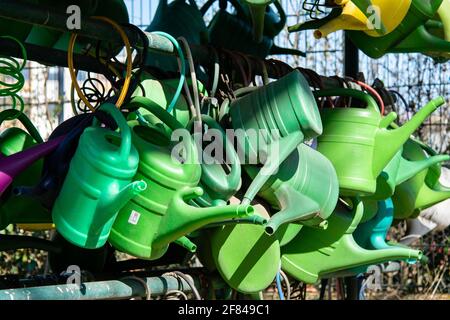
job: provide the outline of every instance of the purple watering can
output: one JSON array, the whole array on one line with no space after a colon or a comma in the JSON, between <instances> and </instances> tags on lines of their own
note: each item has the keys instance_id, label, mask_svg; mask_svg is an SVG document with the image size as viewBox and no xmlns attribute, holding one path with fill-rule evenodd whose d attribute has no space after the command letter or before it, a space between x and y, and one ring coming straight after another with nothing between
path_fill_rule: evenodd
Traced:
<instances>
[{"instance_id":1,"label":"purple watering can","mask_svg":"<svg viewBox=\"0 0 450 320\"><path fill-rule=\"evenodd\" d=\"M45 156L55 150L58 145L64 138L64 136L53 139L20 152L14 154L7 157L0 158L0 196L7 189L12 182L15 176L22 172L39 159Z\"/></svg>"}]
</instances>

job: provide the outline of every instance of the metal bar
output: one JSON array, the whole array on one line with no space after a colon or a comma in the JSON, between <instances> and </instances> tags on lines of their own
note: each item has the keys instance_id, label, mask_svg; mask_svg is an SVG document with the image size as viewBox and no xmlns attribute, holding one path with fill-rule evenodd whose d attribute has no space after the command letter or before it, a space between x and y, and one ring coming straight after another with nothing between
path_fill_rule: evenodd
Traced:
<instances>
[{"instance_id":1,"label":"metal bar","mask_svg":"<svg viewBox=\"0 0 450 320\"><path fill-rule=\"evenodd\" d=\"M345 76L351 77L356 79L358 75L359 71L359 50L352 42L349 38L347 34L348 33L345 33L345 37L344 62L344 70Z\"/></svg>"},{"instance_id":2,"label":"metal bar","mask_svg":"<svg viewBox=\"0 0 450 320\"><path fill-rule=\"evenodd\" d=\"M46 286L26 288L0 290L0 300L82 300L127 299L139 297L146 297L147 291L142 282L134 278L125 278L121 280L115 280L83 283L80 287L76 284L70 284ZM191 288L185 280L169 276L162 276L158 277L143 278L152 296L158 296L163 295L172 290L179 290L185 292L190 292Z\"/></svg>"},{"instance_id":3,"label":"metal bar","mask_svg":"<svg viewBox=\"0 0 450 320\"><path fill-rule=\"evenodd\" d=\"M30 248L47 251L58 253L60 253L62 249L60 245L58 245L51 241L35 237L18 235L0 235L0 251L13 250L25 248Z\"/></svg>"}]
</instances>

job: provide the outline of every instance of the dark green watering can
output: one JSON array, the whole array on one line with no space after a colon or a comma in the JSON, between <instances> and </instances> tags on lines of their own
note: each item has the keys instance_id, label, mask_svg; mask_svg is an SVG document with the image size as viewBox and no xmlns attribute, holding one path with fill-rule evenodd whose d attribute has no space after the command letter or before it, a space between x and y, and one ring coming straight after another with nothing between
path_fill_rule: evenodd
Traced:
<instances>
[{"instance_id":1,"label":"dark green watering can","mask_svg":"<svg viewBox=\"0 0 450 320\"><path fill-rule=\"evenodd\" d=\"M182 125L163 109L148 99L141 97L134 97L127 107L131 109L145 108L156 116L174 132L182 134L182 146L184 150L183 163L173 158L173 150L178 143L171 141L171 135L156 126L141 125L136 121L129 122L133 133L133 142L140 155L140 163L136 178L144 180L149 186L148 190L131 201L121 210L114 224L109 240L112 245L119 250L144 259L158 259L166 252L170 243L175 242L194 252L197 246L184 236L210 223L251 215L252 211L251 206L244 205L224 206L205 208L190 205L189 202L203 195L203 189L198 186L201 174L201 167L198 161L198 153L189 131L185 130Z\"/></svg>"},{"instance_id":2,"label":"dark green watering can","mask_svg":"<svg viewBox=\"0 0 450 320\"><path fill-rule=\"evenodd\" d=\"M202 231L202 235L199 239L199 245L198 256L202 263L211 271L217 270L228 285L239 292L246 293L254 293L266 289L274 280L280 266L280 245L279 240L275 237L267 235L262 225L246 224L235 224ZM255 213L264 219L268 219L270 214L260 205L255 203Z\"/></svg>"},{"instance_id":3,"label":"dark green watering can","mask_svg":"<svg viewBox=\"0 0 450 320\"><path fill-rule=\"evenodd\" d=\"M30 24L24 23L13 20L0 18L0 35L7 35L15 38L21 42L24 42L34 25ZM39 0L21 0L19 1L25 4L31 4L35 5L38 4Z\"/></svg>"},{"instance_id":4,"label":"dark green watering can","mask_svg":"<svg viewBox=\"0 0 450 320\"><path fill-rule=\"evenodd\" d=\"M66 239L72 243L83 248L94 249L103 246L106 242L118 212L130 199L146 189L146 183L142 181L131 182L137 170L139 159L138 153L131 141L131 133L125 119L121 113L114 105L107 103L101 106L101 110L108 112L113 117L120 129L120 133L103 128L95 121L93 126L86 129L80 138L77 150L70 163L70 168L60 192L55 202L52 212L53 220L59 233Z\"/></svg>"},{"instance_id":5,"label":"dark green watering can","mask_svg":"<svg viewBox=\"0 0 450 320\"><path fill-rule=\"evenodd\" d=\"M168 4L168 0L160 0L157 10L151 23L146 29L147 32L158 31L166 32L175 38L183 37L192 45L198 45L208 43L208 35L207 28L202 15L194 0L175 0ZM178 65L174 57L153 54L149 54L147 61L147 65L153 66L165 71L178 71Z\"/></svg>"},{"instance_id":6,"label":"dark green watering can","mask_svg":"<svg viewBox=\"0 0 450 320\"><path fill-rule=\"evenodd\" d=\"M255 41L260 42L262 41L264 32L266 10L270 4L274 2L274 0L242 0L249 7L251 15L253 30L253 37Z\"/></svg>"},{"instance_id":7,"label":"dark green watering can","mask_svg":"<svg viewBox=\"0 0 450 320\"><path fill-rule=\"evenodd\" d=\"M274 37L263 36L260 42L254 40L251 24L245 19L243 19L237 15L231 14L224 10L219 10L215 15L208 26L209 38L210 43L217 47L240 52L262 58L266 57L273 54L287 54L305 56L305 54L298 50L286 48L280 48L274 44Z\"/></svg>"},{"instance_id":8,"label":"dark green watering can","mask_svg":"<svg viewBox=\"0 0 450 320\"><path fill-rule=\"evenodd\" d=\"M443 20L443 24L449 24L448 13L450 9L447 1L439 0L412 0L407 14L394 30L382 36L378 36L370 35L364 32L356 31L350 31L349 36L356 46L369 56L373 58L379 58L387 53L401 53L416 52L436 54L442 53L448 53L450 50L450 42L431 33L427 27L427 22L438 14Z\"/></svg>"},{"instance_id":9,"label":"dark green watering can","mask_svg":"<svg viewBox=\"0 0 450 320\"><path fill-rule=\"evenodd\" d=\"M325 230L303 227L295 239L282 248L282 269L298 280L308 283L314 283L320 278L342 270L399 259L419 259L422 255L421 251L404 248L393 248L378 250L368 250L360 247L355 241L352 235L361 220L363 213L363 203L355 199L351 210L339 204L334 213L330 216L328 228Z\"/></svg>"},{"instance_id":10,"label":"dark green watering can","mask_svg":"<svg viewBox=\"0 0 450 320\"><path fill-rule=\"evenodd\" d=\"M40 159L33 164L20 174L16 176L9 191L3 193L0 199L1 203L0 208L0 231L12 223L42 223L51 221L51 214L46 210L34 199L14 195L11 191L15 186L26 185L33 185L39 180L44 160ZM11 109L0 112L0 124L7 120L17 119L27 129L28 133L17 127L12 127L3 131L0 136L0 150L1 156L9 156L29 148L43 142L43 141L38 131L24 113L14 109Z\"/></svg>"},{"instance_id":11,"label":"dark green watering can","mask_svg":"<svg viewBox=\"0 0 450 320\"><path fill-rule=\"evenodd\" d=\"M339 186L336 173L330 161L317 151L304 144L300 144L294 152L281 164L277 173L271 177L259 192L259 196L269 203L272 207L276 208L280 211L272 216L265 227L268 234L272 235L284 224L295 222L307 225L326 228L326 220L331 214L335 208L338 198L339 190ZM245 169L253 179L259 172L258 168L254 166L246 166Z\"/></svg>"},{"instance_id":12,"label":"dark green watering can","mask_svg":"<svg viewBox=\"0 0 450 320\"><path fill-rule=\"evenodd\" d=\"M423 122L429 115L445 102L444 98L440 97L432 101L415 114L413 118L401 127L394 130L386 129L397 117L396 113L391 113L385 117L381 115L374 99L364 92L352 89L332 89L315 92L316 97L342 96L355 98L364 102L367 106L363 108L343 108L323 109L321 113L324 130L323 134L318 137L318 150L331 160L337 172L340 186L340 194L347 196L368 196L376 193L377 178L386 166L395 156L409 137Z\"/></svg>"},{"instance_id":13,"label":"dark green watering can","mask_svg":"<svg viewBox=\"0 0 450 320\"><path fill-rule=\"evenodd\" d=\"M322 125L317 105L308 84L299 71L295 70L282 78L265 86L259 88L244 96L233 101L230 107L231 122L236 134L241 134L237 140L237 153L245 157L245 164L265 164L254 178L244 197L243 203L250 203L267 181L278 169L281 163L306 139L312 139L322 133Z\"/></svg>"},{"instance_id":14,"label":"dark green watering can","mask_svg":"<svg viewBox=\"0 0 450 320\"><path fill-rule=\"evenodd\" d=\"M392 199L394 203L394 215L395 219L405 219L417 217L421 210L428 208L438 203L450 198L450 190L440 185L436 176L436 169L425 169L410 179L401 184L397 187ZM450 160L450 156L445 155L435 156L422 146L422 144L414 140L410 139L405 145L402 156L412 161L423 161L430 158L430 154L439 158L441 162Z\"/></svg>"}]
</instances>

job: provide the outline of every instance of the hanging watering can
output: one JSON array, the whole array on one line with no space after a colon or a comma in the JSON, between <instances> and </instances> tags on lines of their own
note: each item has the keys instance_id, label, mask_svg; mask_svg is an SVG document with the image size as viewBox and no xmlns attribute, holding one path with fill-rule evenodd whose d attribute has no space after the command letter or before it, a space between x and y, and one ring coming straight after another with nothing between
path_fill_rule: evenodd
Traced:
<instances>
[{"instance_id":1,"label":"hanging watering can","mask_svg":"<svg viewBox=\"0 0 450 320\"><path fill-rule=\"evenodd\" d=\"M119 126L120 133L103 128L95 121L93 126L86 129L81 136L77 150L70 163L70 168L60 192L55 202L52 212L53 220L59 233L67 240L78 246L89 249L99 248L105 244L108 238L110 231L118 212L128 201L139 193L146 189L146 184L142 181L131 182L136 172L139 160L139 156L131 141L131 135L129 127L119 110L113 104L102 104L101 109L110 113Z\"/></svg>"},{"instance_id":2,"label":"hanging watering can","mask_svg":"<svg viewBox=\"0 0 450 320\"><path fill-rule=\"evenodd\" d=\"M208 42L207 38L208 36L207 28L201 13L194 0L175 0L168 5L168 0L160 0L154 17L150 25L146 28L145 32L159 31L166 32L175 38L184 37L190 45L200 45ZM149 54L147 59L146 64L162 70L176 72L178 68L177 60L173 57L154 54Z\"/></svg>"},{"instance_id":3,"label":"hanging watering can","mask_svg":"<svg viewBox=\"0 0 450 320\"><path fill-rule=\"evenodd\" d=\"M434 18L436 14L440 15L445 23L447 23L448 2L441 0L407 0L398 2L399 8L403 7L403 3L409 7L405 15L403 9L400 10L398 15L394 16L394 29L383 35L378 35L370 32L350 31L349 36L353 43L367 55L373 58L379 58L387 53L414 53L412 52L431 53L449 52L450 46L449 42L439 37L434 35L427 30L426 25L429 20ZM383 11L381 17L386 15ZM394 2L386 0L386 2Z\"/></svg>"},{"instance_id":4,"label":"hanging watering can","mask_svg":"<svg viewBox=\"0 0 450 320\"><path fill-rule=\"evenodd\" d=\"M262 42L264 33L266 9L270 4L274 2L274 0L242 0L248 6L250 10L253 30L253 39L257 42Z\"/></svg>"},{"instance_id":5,"label":"hanging watering can","mask_svg":"<svg viewBox=\"0 0 450 320\"><path fill-rule=\"evenodd\" d=\"M394 204L394 215L395 219L405 219L417 217L421 210L428 208L438 203L450 198L450 190L440 185L440 183L434 179L428 179L430 183L434 181L434 185L427 184L427 177L430 170L429 169L425 169L410 179L401 184L397 187L392 199ZM414 161L422 161L430 157L430 153L425 150L422 145L411 139L405 144L403 155L406 159ZM441 162L448 161L450 157L445 155L443 156L433 156L440 158ZM434 177L435 173L430 172Z\"/></svg>"},{"instance_id":6,"label":"hanging watering can","mask_svg":"<svg viewBox=\"0 0 450 320\"><path fill-rule=\"evenodd\" d=\"M30 24L24 23L9 19L0 18L0 35L7 35L16 38L19 42L24 42L34 25ZM20 0L21 3L36 5L39 0Z\"/></svg>"},{"instance_id":7,"label":"hanging watering can","mask_svg":"<svg viewBox=\"0 0 450 320\"><path fill-rule=\"evenodd\" d=\"M253 40L253 34L251 25L245 20L236 15L231 14L224 10L219 10L215 15L208 26L209 38L210 43L217 47L240 52L265 59L268 55L279 54L283 54L305 56L305 54L298 50L286 48L281 48L275 45L273 37L265 36L262 37L262 41L258 42Z\"/></svg>"},{"instance_id":8,"label":"hanging watering can","mask_svg":"<svg viewBox=\"0 0 450 320\"><path fill-rule=\"evenodd\" d=\"M264 226L252 224L236 224L210 229L203 231L199 243L198 255L201 262L211 271L217 270L228 285L239 292L246 293L254 293L266 289L274 280L280 266L280 245L277 237L270 236L265 233ZM254 205L255 213L263 219L268 219L269 215L261 205Z\"/></svg>"},{"instance_id":9,"label":"hanging watering can","mask_svg":"<svg viewBox=\"0 0 450 320\"><path fill-rule=\"evenodd\" d=\"M39 143L44 143L38 131L24 113L14 109L0 111L0 125L4 120L16 119L21 122L28 132L16 127L9 128L2 132L0 136L0 152L3 157L12 155L27 149ZM16 196L11 192L4 192L0 199L1 203L0 208L0 230L12 223L41 222L51 221L51 217L50 213L39 205L35 200L22 197ZM38 160L21 173L16 176L12 184L12 188L17 185L28 184L32 184L39 180L42 168L42 160Z\"/></svg>"},{"instance_id":10,"label":"hanging watering can","mask_svg":"<svg viewBox=\"0 0 450 320\"><path fill-rule=\"evenodd\" d=\"M393 248L378 250L367 250L360 247L355 241L352 235L361 220L363 213L363 203L355 199L352 211L339 205L335 211L330 217L327 230L323 230L306 227L303 228L294 240L282 248L282 269L298 280L308 283L314 283L320 278L339 271L361 266L380 263L391 260L404 259L419 259L422 255L421 251L404 248Z\"/></svg>"},{"instance_id":11,"label":"hanging watering can","mask_svg":"<svg viewBox=\"0 0 450 320\"><path fill-rule=\"evenodd\" d=\"M424 107L408 122L398 129L392 130L386 129L398 115L391 113L383 118L373 98L359 90L349 89L333 89L314 92L316 97L345 96L354 98L363 101L367 104L367 108L343 108L323 109L321 113L324 130L323 134L318 137L318 151L330 159L337 171L340 187L340 194L346 196L367 196L375 193L377 178L385 167L389 163L409 137L422 123L429 115L445 102L444 98L440 97L430 102Z\"/></svg>"},{"instance_id":12,"label":"hanging watering can","mask_svg":"<svg viewBox=\"0 0 450 320\"><path fill-rule=\"evenodd\" d=\"M272 216L265 227L266 232L270 235L274 234L280 226L291 222L326 228L326 220L331 214L335 208L338 199L339 187L336 173L330 161L317 151L304 144L300 144L294 152L281 164L277 173L270 178L258 194L273 207L278 208L279 212ZM254 166L248 166L244 168L252 179L257 175L259 170Z\"/></svg>"},{"instance_id":13,"label":"hanging watering can","mask_svg":"<svg viewBox=\"0 0 450 320\"><path fill-rule=\"evenodd\" d=\"M185 235L211 223L228 219L246 216L253 212L251 206L240 205L200 208L187 203L203 195L203 190L197 186L200 180L201 172L197 150L188 131L166 111L150 100L142 97L134 97L127 107L131 109L136 108L146 108L168 126L171 130L181 134L187 133L187 137L183 135L182 146L185 152L181 163L172 157L173 150L178 144L171 140L171 136L154 126L139 125L137 121L130 122L133 134L133 142L140 153L140 163L136 178L143 179L149 186L148 191L143 193L131 201L120 211L112 229L109 241L115 248L134 256L150 260L159 258L167 251L169 243L176 242L194 252L196 247Z\"/></svg>"},{"instance_id":14,"label":"hanging watering can","mask_svg":"<svg viewBox=\"0 0 450 320\"><path fill-rule=\"evenodd\" d=\"M233 128L236 134L243 134L237 138L237 150L241 158L245 158L245 164L263 164L263 166L252 182L244 196L243 203L250 203L267 181L278 169L280 165L304 140L314 138L322 133L322 125L317 105L308 84L299 71L295 70L282 78L265 86L259 88L246 95L235 100L231 103L229 112Z\"/></svg>"}]
</instances>

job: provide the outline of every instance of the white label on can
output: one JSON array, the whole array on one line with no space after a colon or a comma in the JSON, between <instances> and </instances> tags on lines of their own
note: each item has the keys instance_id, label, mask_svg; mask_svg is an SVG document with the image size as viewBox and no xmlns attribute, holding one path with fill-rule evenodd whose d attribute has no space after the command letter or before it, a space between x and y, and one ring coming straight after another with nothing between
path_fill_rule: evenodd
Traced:
<instances>
[{"instance_id":1,"label":"white label on can","mask_svg":"<svg viewBox=\"0 0 450 320\"><path fill-rule=\"evenodd\" d=\"M136 211L132 210L132 211L129 217L128 222L129 223L135 225L137 225L138 222L140 217L140 213Z\"/></svg>"}]
</instances>

